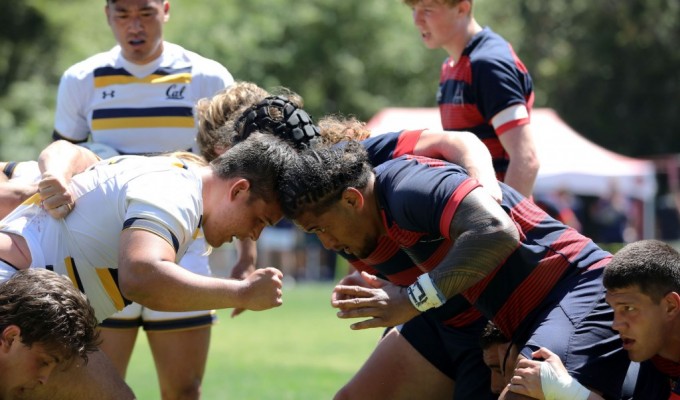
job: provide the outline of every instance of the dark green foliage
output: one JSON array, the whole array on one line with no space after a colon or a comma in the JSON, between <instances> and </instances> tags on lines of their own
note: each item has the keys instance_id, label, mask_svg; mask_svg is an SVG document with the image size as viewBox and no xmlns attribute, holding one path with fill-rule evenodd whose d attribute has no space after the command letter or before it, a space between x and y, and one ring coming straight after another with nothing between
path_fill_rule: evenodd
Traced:
<instances>
[{"instance_id":1,"label":"dark green foliage","mask_svg":"<svg viewBox=\"0 0 680 400\"><path fill-rule=\"evenodd\" d=\"M440 64L446 56L443 50L426 50L411 20L411 12L401 1L319 0L302 1L266 0L237 1L233 0L171 0L171 20L166 27L166 38L224 64L237 79L252 81L270 90L282 85L304 96L306 109L316 118L327 113L353 114L365 121L386 106L434 106ZM500 3L488 0L475 0L475 15L482 25L488 25L511 41L535 79L536 107L554 107L567 122L592 140L615 151L635 156L680 152L680 53L673 44L680 36L680 3L676 0L510 0ZM55 1L29 0L8 2L0 16L0 159L36 157L39 147L48 142L52 127L54 102L59 75L68 66L92 54L109 49L114 43L104 15L104 2L85 0Z\"/></svg>"}]
</instances>

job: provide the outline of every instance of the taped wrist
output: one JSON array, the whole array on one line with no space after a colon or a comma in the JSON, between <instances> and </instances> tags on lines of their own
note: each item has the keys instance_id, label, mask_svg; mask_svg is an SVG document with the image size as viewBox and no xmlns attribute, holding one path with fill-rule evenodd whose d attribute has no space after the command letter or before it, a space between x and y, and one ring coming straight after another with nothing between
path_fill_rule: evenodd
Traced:
<instances>
[{"instance_id":1,"label":"taped wrist","mask_svg":"<svg viewBox=\"0 0 680 400\"><path fill-rule=\"evenodd\" d=\"M587 400L591 391L567 374L560 377L550 363L542 361L540 370L541 384L544 396L546 400Z\"/></svg>"},{"instance_id":2,"label":"taped wrist","mask_svg":"<svg viewBox=\"0 0 680 400\"><path fill-rule=\"evenodd\" d=\"M426 311L429 309L438 307L445 303L446 298L436 286L429 275L426 273L419 276L417 280L407 288L409 299L416 309L422 312Z\"/></svg>"}]
</instances>

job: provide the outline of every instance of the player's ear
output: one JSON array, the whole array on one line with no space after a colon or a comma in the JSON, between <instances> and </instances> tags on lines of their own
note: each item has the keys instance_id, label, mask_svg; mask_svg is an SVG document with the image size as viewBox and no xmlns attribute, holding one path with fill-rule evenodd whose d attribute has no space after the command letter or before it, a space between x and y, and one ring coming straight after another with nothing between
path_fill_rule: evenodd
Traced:
<instances>
[{"instance_id":1,"label":"player's ear","mask_svg":"<svg viewBox=\"0 0 680 400\"><path fill-rule=\"evenodd\" d=\"M673 318L677 318L680 313L680 294L674 291L666 294L662 300L662 302L665 307L664 311L668 317Z\"/></svg>"},{"instance_id":2,"label":"player's ear","mask_svg":"<svg viewBox=\"0 0 680 400\"><path fill-rule=\"evenodd\" d=\"M364 198L363 193L359 190L353 187L349 187L343 192L342 197L342 201L356 209L361 209L364 205Z\"/></svg>"},{"instance_id":3,"label":"player's ear","mask_svg":"<svg viewBox=\"0 0 680 400\"><path fill-rule=\"evenodd\" d=\"M170 5L169 1L163 1L164 23L168 21L170 17L170 12L169 14L170 9Z\"/></svg>"},{"instance_id":4,"label":"player's ear","mask_svg":"<svg viewBox=\"0 0 680 400\"><path fill-rule=\"evenodd\" d=\"M237 180L231 185L229 195L230 200L235 200L239 194L245 194L249 190L250 186L250 180L243 178Z\"/></svg>"},{"instance_id":5,"label":"player's ear","mask_svg":"<svg viewBox=\"0 0 680 400\"><path fill-rule=\"evenodd\" d=\"M466 0L461 0L456 6L458 10L459 13L465 15L470 14L471 12L472 5L470 1Z\"/></svg>"},{"instance_id":6,"label":"player's ear","mask_svg":"<svg viewBox=\"0 0 680 400\"><path fill-rule=\"evenodd\" d=\"M15 325L9 325L3 329L0 335L0 350L4 352L9 351L14 340L19 339L21 331L19 327Z\"/></svg>"}]
</instances>

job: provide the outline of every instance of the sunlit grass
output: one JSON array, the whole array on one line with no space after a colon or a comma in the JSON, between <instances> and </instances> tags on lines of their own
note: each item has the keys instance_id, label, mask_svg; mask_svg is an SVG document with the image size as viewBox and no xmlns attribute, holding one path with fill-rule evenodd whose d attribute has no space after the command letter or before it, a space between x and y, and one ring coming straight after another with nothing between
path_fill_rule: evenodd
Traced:
<instances>
[{"instance_id":1,"label":"sunlit grass","mask_svg":"<svg viewBox=\"0 0 680 400\"><path fill-rule=\"evenodd\" d=\"M278 399L331 399L334 394L360 367L373 349L381 333L378 329L357 332L349 330L349 322L338 319L329 304L331 288L330 284L300 284L284 290L284 305L279 308L262 312L247 312L235 318L230 318L230 309L218 312L220 321L213 329L211 347L203 388L203 399ZM154 367L145 336L140 334L128 373L128 382L141 400L160 399Z\"/></svg>"}]
</instances>

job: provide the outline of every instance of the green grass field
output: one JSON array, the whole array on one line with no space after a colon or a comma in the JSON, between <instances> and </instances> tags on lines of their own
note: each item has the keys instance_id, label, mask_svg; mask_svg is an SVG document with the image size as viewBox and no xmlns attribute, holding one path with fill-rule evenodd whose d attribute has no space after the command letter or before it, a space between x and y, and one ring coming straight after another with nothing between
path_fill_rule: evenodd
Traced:
<instances>
[{"instance_id":1,"label":"green grass field","mask_svg":"<svg viewBox=\"0 0 680 400\"><path fill-rule=\"evenodd\" d=\"M213 329L207 368L203 384L203 399L243 399L264 400L307 399L311 400L328 399L358 370L375 346L382 332L378 329L355 331L349 329L350 321L338 319L330 303L331 284L304 283L284 288L284 305L276 309L260 312L246 312L235 318L230 318L231 309L218 312L219 322ZM127 381L141 400L160 399L155 370L145 335L140 333L130 365Z\"/></svg>"}]
</instances>

